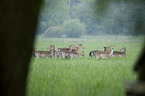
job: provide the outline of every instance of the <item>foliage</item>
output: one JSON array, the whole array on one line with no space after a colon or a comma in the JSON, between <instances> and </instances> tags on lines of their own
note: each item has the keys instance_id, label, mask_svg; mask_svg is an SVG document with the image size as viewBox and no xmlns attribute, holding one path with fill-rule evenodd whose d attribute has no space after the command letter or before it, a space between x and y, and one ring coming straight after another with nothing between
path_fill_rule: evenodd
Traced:
<instances>
[{"instance_id":1,"label":"foliage","mask_svg":"<svg viewBox=\"0 0 145 96\"><path fill-rule=\"evenodd\" d=\"M39 22L38 27L39 25L38 32L39 34L44 33L47 29L47 28L55 26L60 26L64 23L63 22L68 20L69 19L79 18L80 22L84 22L86 25L86 32L82 34L89 35L145 35L145 31L144 33L145 27L145 9L145 2L143 2L143 0L98 0L70 0L70 7L69 4L69 0L58 0L60 1L54 0L43 0L45 1L40 14L39 18Z\"/></svg>"},{"instance_id":2,"label":"foliage","mask_svg":"<svg viewBox=\"0 0 145 96\"><path fill-rule=\"evenodd\" d=\"M102 34L117 35L128 35L141 34L145 34L144 31L143 31L145 27L142 27L145 26L143 22L145 21L145 18L143 18L145 11L143 10L145 7L143 6L145 3L140 2L136 3L124 2L111 2L108 0L103 2L99 0L98 1L102 2L98 4L96 5L95 5L94 1L84 2L82 2L78 4L73 6L72 9L72 17L75 18L77 17L78 18L82 21L86 23L86 34L89 35L98 35ZM142 31L138 32L136 29L134 32L134 29L138 21L139 21L141 20L140 24L142 24L142 26L140 29L142 29ZM107 9L103 12L99 10L103 10L103 9ZM98 10L96 10L97 8ZM141 11L138 11L139 10Z\"/></svg>"},{"instance_id":3,"label":"foliage","mask_svg":"<svg viewBox=\"0 0 145 96\"><path fill-rule=\"evenodd\" d=\"M144 25L145 26L145 9L144 11L145 6L144 6L145 4L144 0L97 0L96 3L95 10L99 15L96 14L96 17L103 17L102 19L106 29L107 29L107 34L126 35L145 35L145 33L143 33L145 29ZM106 17L105 18L102 16L106 15Z\"/></svg>"},{"instance_id":4,"label":"foliage","mask_svg":"<svg viewBox=\"0 0 145 96\"><path fill-rule=\"evenodd\" d=\"M68 18L69 12L68 14L69 9L66 3L65 2L67 1L63 0L44 0L44 3L42 9L41 7L41 11L40 13L38 27L39 25L38 32L40 33L44 33L47 29L47 28L55 26L61 26L61 24L62 24L64 20ZM46 25L43 27L42 23L43 21Z\"/></svg>"},{"instance_id":5,"label":"foliage","mask_svg":"<svg viewBox=\"0 0 145 96\"><path fill-rule=\"evenodd\" d=\"M61 28L57 26L53 27L49 27L44 33L43 36L46 37L60 37L58 38L62 37Z\"/></svg>"},{"instance_id":6,"label":"foliage","mask_svg":"<svg viewBox=\"0 0 145 96\"><path fill-rule=\"evenodd\" d=\"M78 4L73 6L71 11L72 13L71 17L74 18L79 18L81 22L85 22L86 26L86 34L94 34L95 33L97 29L96 25L94 21L95 21L94 12L93 8L94 4L91 2L81 2L83 3L78 3Z\"/></svg>"},{"instance_id":7,"label":"foliage","mask_svg":"<svg viewBox=\"0 0 145 96\"><path fill-rule=\"evenodd\" d=\"M64 21L64 22L62 26L63 28L63 33L67 35L67 37L72 38L78 38L82 36L82 35L85 31L86 30L85 23L81 23L79 19L71 19Z\"/></svg>"}]
</instances>

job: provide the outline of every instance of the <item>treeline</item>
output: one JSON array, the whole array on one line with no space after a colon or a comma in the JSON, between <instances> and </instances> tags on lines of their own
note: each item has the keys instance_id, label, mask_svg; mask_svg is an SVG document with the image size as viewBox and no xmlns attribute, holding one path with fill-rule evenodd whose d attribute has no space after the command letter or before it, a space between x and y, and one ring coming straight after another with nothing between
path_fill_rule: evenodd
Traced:
<instances>
[{"instance_id":1,"label":"treeline","mask_svg":"<svg viewBox=\"0 0 145 96\"><path fill-rule=\"evenodd\" d=\"M97 14L97 10L95 10L101 8L105 5L104 1L102 4L96 4L96 0L57 0L57 3L56 0L45 0L45 1L42 8L41 7L41 12L39 18L38 30L38 34L41 34L46 37L75 37L79 38L83 35L145 35L145 31L144 33L145 27L145 2L142 1L144 0L141 0L137 2L126 2L123 0L119 2L112 2L105 12L105 14ZM137 31L133 28L137 25L136 24L140 25L140 24L144 26L140 26L141 30L142 31Z\"/></svg>"}]
</instances>

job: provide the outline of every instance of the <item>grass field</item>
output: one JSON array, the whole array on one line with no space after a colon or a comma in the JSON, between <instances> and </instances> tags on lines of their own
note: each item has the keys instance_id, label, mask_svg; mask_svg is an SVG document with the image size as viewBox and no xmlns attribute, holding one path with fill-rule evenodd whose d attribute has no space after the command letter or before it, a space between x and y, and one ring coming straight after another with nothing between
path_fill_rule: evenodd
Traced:
<instances>
[{"instance_id":1,"label":"grass field","mask_svg":"<svg viewBox=\"0 0 145 96\"><path fill-rule=\"evenodd\" d=\"M36 39L35 46L36 50L47 50L48 45L55 45L57 49L58 48L63 47L67 47L71 44L74 43L78 44L82 43L85 48L85 49L80 50L85 52L85 56L84 57L74 58L71 60L63 59L57 58L59 59L54 60L51 58L40 58L36 60L35 58L32 58L31 64L29 70L29 75L27 85L27 96L125 96L124 83L127 81L135 81L136 79L136 75L132 70L134 64L138 56L143 45L143 41L145 38L142 36L138 37L124 36L98 36L94 37L90 36L85 36L79 39L67 38L43 38L39 37ZM122 57L106 59L101 59L97 60L94 58L89 57L89 52L96 49L103 50L103 46L107 46L111 44L115 44L115 46L114 50L119 51L120 49L121 48L125 46L127 48L126 57L124 58Z\"/></svg>"}]
</instances>

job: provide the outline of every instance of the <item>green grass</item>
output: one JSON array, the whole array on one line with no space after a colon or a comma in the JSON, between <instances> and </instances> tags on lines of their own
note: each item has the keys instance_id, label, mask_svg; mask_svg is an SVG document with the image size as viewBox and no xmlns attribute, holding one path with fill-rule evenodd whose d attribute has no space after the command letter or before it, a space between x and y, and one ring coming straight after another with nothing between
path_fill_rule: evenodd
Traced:
<instances>
[{"instance_id":1,"label":"green grass","mask_svg":"<svg viewBox=\"0 0 145 96\"><path fill-rule=\"evenodd\" d=\"M81 50L85 52L85 56L83 57L78 58L74 58L71 60L63 59L57 58L59 59L54 60L51 58L40 58L36 60L35 58L32 58L31 65L30 65L27 89L27 95L30 96L125 96L124 83L127 81L135 81L136 79L136 74L132 71L133 67L134 64L138 56L143 44L144 37L140 37L114 36L108 36L106 37L102 36L98 36L94 37L88 36L90 37L83 37L79 39L69 38L48 38L50 39L38 37L36 40L35 44L36 50L47 50L47 47L54 44L57 48L60 47L69 47L67 46L73 43L78 43L76 44L82 43L85 48L85 49ZM103 50L103 46L106 46L111 44L115 44L115 46L114 50L121 50L119 49L125 46L127 49L126 57L124 58L119 58L101 59L97 60L94 58L89 57L89 52L96 49Z\"/></svg>"}]
</instances>

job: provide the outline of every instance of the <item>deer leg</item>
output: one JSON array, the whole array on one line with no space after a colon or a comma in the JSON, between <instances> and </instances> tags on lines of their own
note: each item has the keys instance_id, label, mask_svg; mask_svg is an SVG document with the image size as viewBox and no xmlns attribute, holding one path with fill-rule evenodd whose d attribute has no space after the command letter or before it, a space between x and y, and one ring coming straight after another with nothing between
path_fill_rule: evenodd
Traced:
<instances>
[{"instance_id":1,"label":"deer leg","mask_svg":"<svg viewBox=\"0 0 145 96\"><path fill-rule=\"evenodd\" d=\"M40 58L38 57L40 56L36 56L36 59Z\"/></svg>"}]
</instances>

